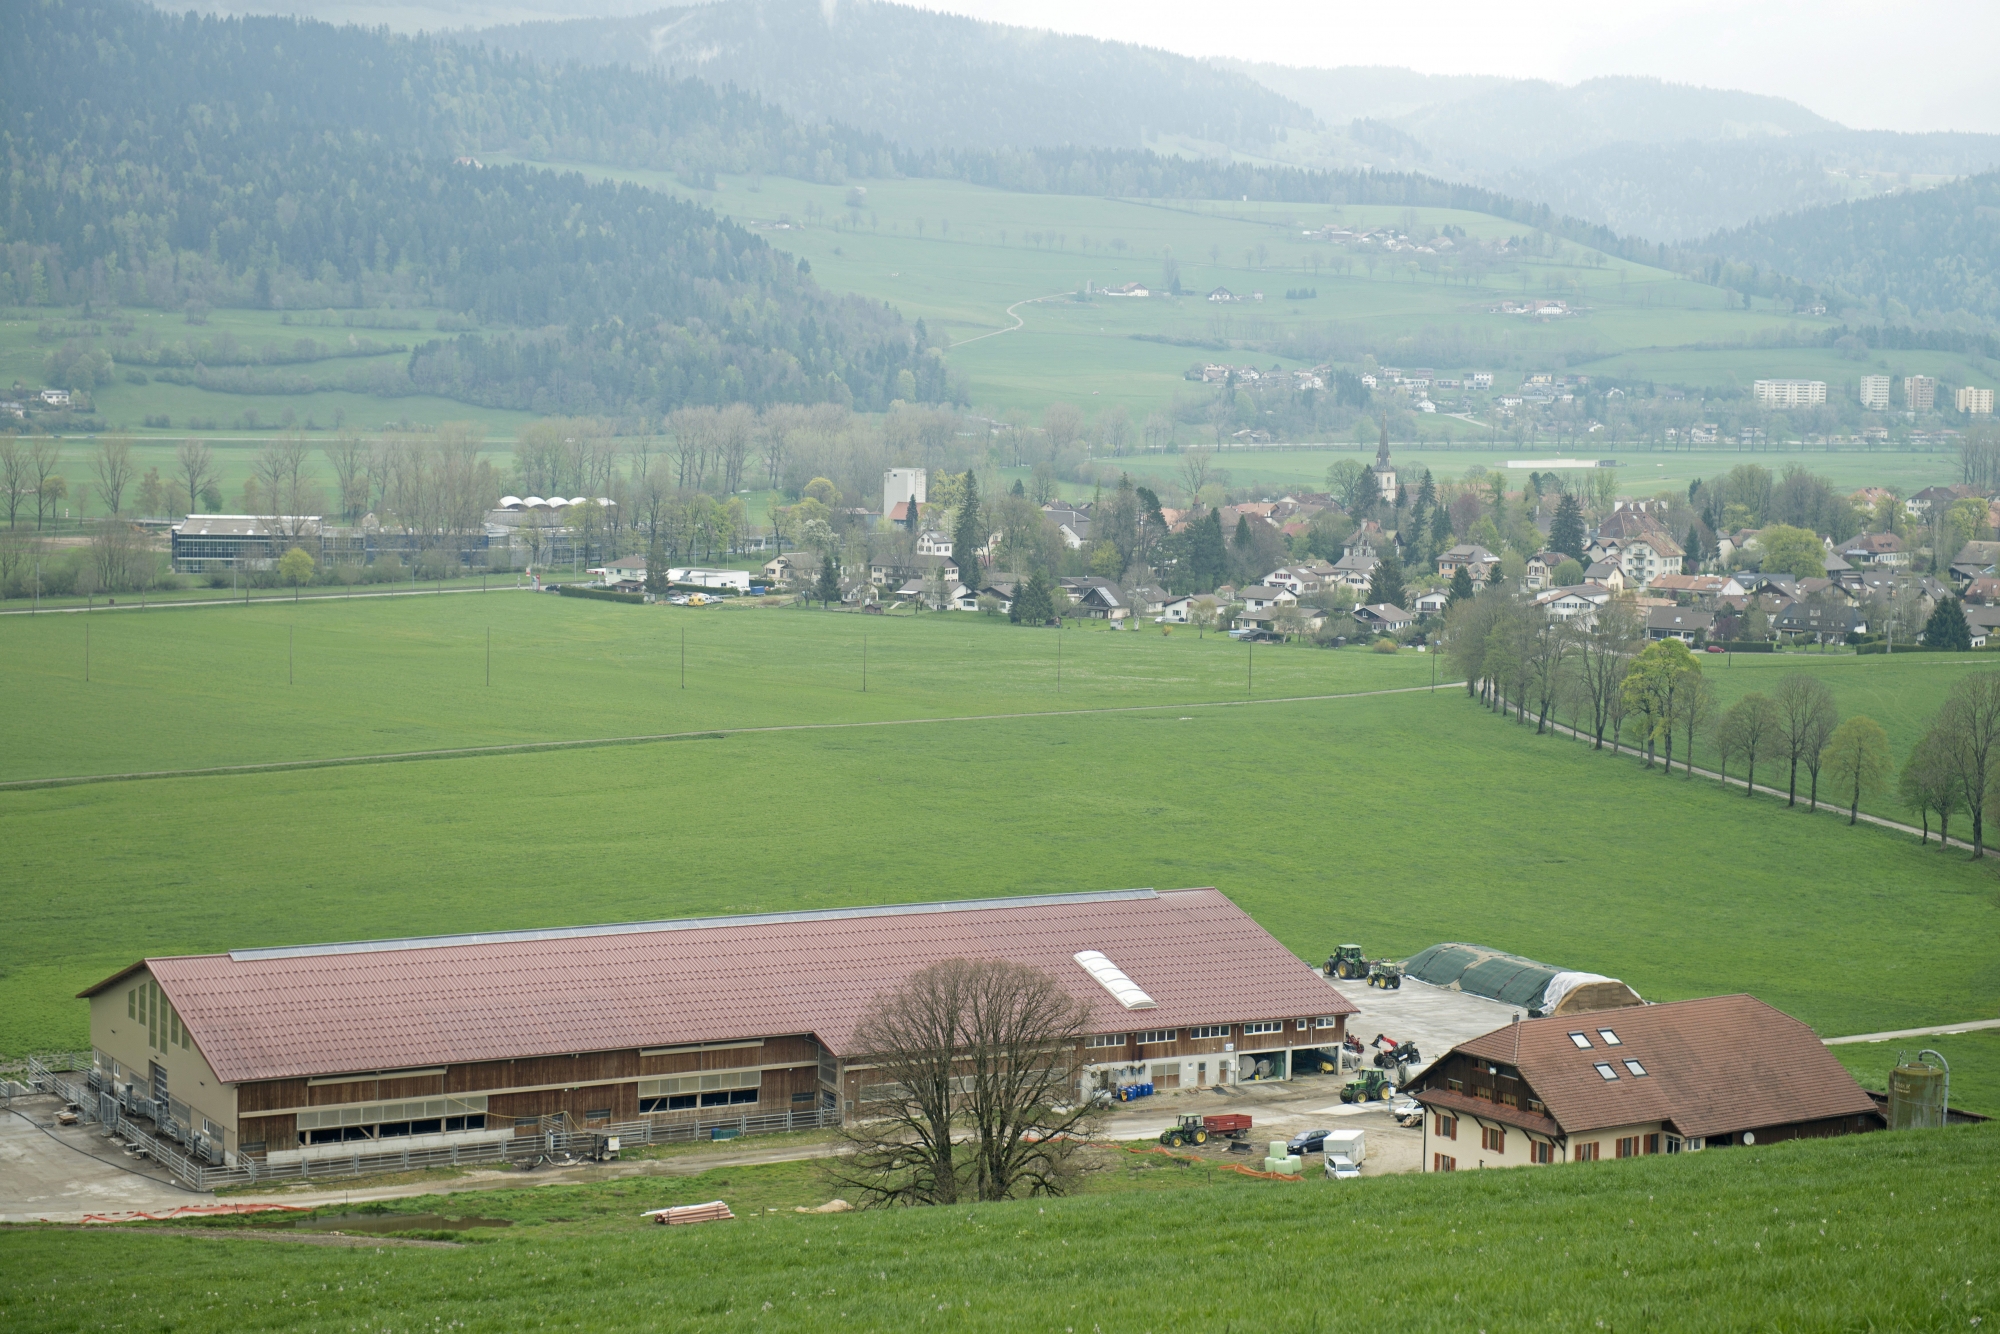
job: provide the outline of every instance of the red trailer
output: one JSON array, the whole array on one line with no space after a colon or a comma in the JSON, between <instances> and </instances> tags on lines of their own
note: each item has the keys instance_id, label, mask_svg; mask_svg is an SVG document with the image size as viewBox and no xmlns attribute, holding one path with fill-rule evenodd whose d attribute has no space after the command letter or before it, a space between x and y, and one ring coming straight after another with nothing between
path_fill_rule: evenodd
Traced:
<instances>
[{"instance_id":1,"label":"red trailer","mask_svg":"<svg viewBox=\"0 0 2000 1334\"><path fill-rule=\"evenodd\" d=\"M1221 1136L1233 1139L1242 1139L1248 1135L1252 1125L1252 1117L1248 1114L1221 1114L1204 1116L1203 1121L1204 1128L1212 1136Z\"/></svg>"}]
</instances>

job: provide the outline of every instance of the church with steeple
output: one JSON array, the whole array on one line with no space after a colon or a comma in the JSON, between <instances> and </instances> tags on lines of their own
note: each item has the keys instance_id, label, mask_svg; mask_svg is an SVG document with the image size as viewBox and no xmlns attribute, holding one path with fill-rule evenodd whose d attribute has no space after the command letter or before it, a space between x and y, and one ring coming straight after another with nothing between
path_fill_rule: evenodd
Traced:
<instances>
[{"instance_id":1,"label":"church with steeple","mask_svg":"<svg viewBox=\"0 0 2000 1334\"><path fill-rule=\"evenodd\" d=\"M1398 483L1396 470L1390 460L1389 439L1384 419L1381 428L1377 460L1371 469L1381 501L1392 506L1396 503Z\"/></svg>"}]
</instances>

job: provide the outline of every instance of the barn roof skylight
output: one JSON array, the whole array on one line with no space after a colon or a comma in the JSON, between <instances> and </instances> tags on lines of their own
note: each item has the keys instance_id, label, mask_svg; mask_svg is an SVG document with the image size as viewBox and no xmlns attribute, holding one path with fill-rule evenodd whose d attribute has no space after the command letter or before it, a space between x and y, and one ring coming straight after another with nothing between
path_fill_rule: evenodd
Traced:
<instances>
[{"instance_id":1,"label":"barn roof skylight","mask_svg":"<svg viewBox=\"0 0 2000 1334\"><path fill-rule=\"evenodd\" d=\"M1100 951L1086 950L1074 954L1073 958L1127 1010L1135 1010L1156 1008L1158 1003Z\"/></svg>"}]
</instances>

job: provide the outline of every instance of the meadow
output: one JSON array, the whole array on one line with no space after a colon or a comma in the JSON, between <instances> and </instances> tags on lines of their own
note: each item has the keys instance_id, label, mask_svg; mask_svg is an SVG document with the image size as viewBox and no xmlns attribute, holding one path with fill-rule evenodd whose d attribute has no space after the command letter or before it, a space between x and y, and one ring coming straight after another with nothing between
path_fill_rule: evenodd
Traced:
<instances>
[{"instance_id":1,"label":"meadow","mask_svg":"<svg viewBox=\"0 0 2000 1334\"><path fill-rule=\"evenodd\" d=\"M119 364L112 382L90 391L99 418L107 431L172 442L193 434L209 441L224 455L233 442L258 448L275 433L293 426L320 431L433 427L445 421L475 421L492 436L510 438L531 414L483 408L429 395L383 397L336 387L296 394L224 392L157 379L157 366ZM79 318L73 309L0 308L0 390L17 383L33 389L44 383L44 358L72 337L108 347L120 342L199 343L228 335L250 352L274 341L288 347L300 337L338 346L350 335L405 349L372 356L342 356L275 367L284 372L344 384L351 373L403 364L409 347L442 335L434 329L436 312L366 312L362 314L418 321L421 329L349 327L338 322L347 312L332 312L333 324L321 325L322 312L288 312L226 308L207 312L201 325L190 324L181 312L135 307ZM140 471L155 462L170 473L171 442L159 457L146 457ZM247 454L240 473L225 473L225 488L237 488L248 473ZM167 416L167 427L146 427L148 416ZM114 334L112 325L131 323L130 334Z\"/></svg>"},{"instance_id":2,"label":"meadow","mask_svg":"<svg viewBox=\"0 0 2000 1334\"><path fill-rule=\"evenodd\" d=\"M1441 370L1562 370L1734 396L1759 375L1820 377L1843 399L1860 373L1931 374L1951 383L1997 384L1983 359L1936 352L1887 352L1860 363L1812 343L1835 322L1761 304L1734 309L1734 296L1677 275L1572 246L1517 260L1470 283L1413 268L1400 257L1351 255L1302 234L1321 226L1448 226L1493 242L1524 232L1521 225L1458 210L1121 199L1013 193L944 180L870 180L863 208L846 208L847 188L774 177L721 176L714 190L691 190L671 174L564 163L541 164L660 189L717 209L810 264L822 285L886 302L948 341L978 413L1039 415L1051 401L1072 401L1090 416L1121 406L1135 422L1211 391L1184 378L1191 364L1214 359L1296 367L1356 357L1356 331L1382 357L1406 338L1417 360L1464 360ZM234 506L255 454L278 430L425 430L453 420L476 423L504 469L515 434L531 417L422 395L385 398L343 388L349 375L401 364L402 352L281 366L326 386L303 394L235 393L167 382L129 365L92 393L105 431L132 434L138 465L171 476L177 442L199 436L216 447L224 492ZM1798 456L1842 486L1897 485L1908 491L1957 479L1956 459L1926 451L1834 454L1650 453L1630 443L1507 441L1488 422L1440 413L1419 418L1417 445L1398 452L1399 462L1453 473L1515 457L1616 455L1626 461L1625 489L1646 495L1750 460L1776 466ZM95 317L99 327L129 320L132 342L234 337L246 349L308 337L336 345L349 333L398 347L440 336L436 312L386 312L420 329L349 329L321 312L214 310L194 327L180 313L136 309ZM17 308L0 312L0 384L40 385L44 356L88 322ZM1236 486L1319 487L1332 456L1228 453ZM1497 312L1501 300L1558 292L1582 310L1568 320L1536 321ZM1134 300L1073 294L1130 281L1158 285L1171 256L1187 295ZM1216 285L1265 299L1217 305L1203 298ZM77 441L66 478L87 481L87 442ZM1173 459L1134 459L1135 475L1171 475ZM1288 345L1295 357L1240 351L1243 343ZM1316 291L1311 299L1286 300L1290 289Z\"/></svg>"},{"instance_id":3,"label":"meadow","mask_svg":"<svg viewBox=\"0 0 2000 1334\"><path fill-rule=\"evenodd\" d=\"M312 1246L240 1239L241 1224L156 1236L142 1229L0 1231L0 1315L11 1327L66 1332L117 1323L179 1329L701 1329L1036 1330L1125 1334L1143 1331L1850 1329L1976 1329L2000 1303L2000 1130L1989 1128L1860 1137L1541 1169L1284 1184L1205 1174L1201 1185L1163 1159L1110 1189L1066 1198L826 1216L793 1213L826 1197L809 1168L797 1164L396 1202L391 1209L510 1219L459 1248ZM720 1197L730 1202L738 1221L668 1230L638 1218L642 1210Z\"/></svg>"},{"instance_id":4,"label":"meadow","mask_svg":"<svg viewBox=\"0 0 2000 1334\"><path fill-rule=\"evenodd\" d=\"M1067 398L1091 408L1122 404L1137 418L1191 391L1181 376L1191 361L1250 357L1224 350L1232 340L1314 336L1326 325L1361 326L1382 349L1401 337L1446 338L1487 368L1573 369L1621 379L1732 388L1765 374L1810 374L1835 386L1878 367L1850 362L1830 348L1776 346L1811 338L1839 322L1762 304L1732 309L1733 295L1654 268L1570 245L1468 283L1417 271L1398 255L1373 263L1302 235L1321 226L1452 226L1479 240L1500 241L1528 230L1517 223L1457 210L1212 201L1169 201L1024 194L941 180L870 180L862 207L846 208L847 188L776 177L720 176L715 190L691 189L670 173L562 163L589 176L645 185L714 207L810 262L822 284L888 302L953 340L952 363L968 373L976 404L1037 412L1052 399ZM1918 352L1885 354L1885 365L1986 384L1991 369L1977 359ZM1157 286L1171 255L1186 297L1076 301L1061 294L1131 282ZM1495 312L1500 301L1550 293L1588 309L1567 321L1537 322ZM1427 432L1477 440L1487 428L1442 417L1424 421ZM1217 285L1265 300L1216 306L1203 298ZM1254 355L1257 364L1304 365L1310 361ZM1316 289L1312 300L1286 300L1290 289Z\"/></svg>"},{"instance_id":5,"label":"meadow","mask_svg":"<svg viewBox=\"0 0 2000 1334\"><path fill-rule=\"evenodd\" d=\"M1778 814L1709 783L1685 783L1498 721L1454 690L1245 705L1250 651L1230 642L1088 630L1029 631L971 616L899 619L747 608L713 615L521 595L98 616L104 675L84 687L72 657L85 617L16 618L0 629L0 672L33 707L11 711L3 733L10 776L98 773L676 731L706 735L673 742L0 791L0 885L15 908L0 984L0 1052L77 1045L85 1034L77 990L142 955L333 939L1144 885L1218 885L1306 959L1348 939L1399 957L1442 940L1472 940L1627 979L1651 1000L1750 989L1830 1035L1961 1020L2000 1006L1992 867L1940 856L1891 831ZM1257 652L1254 691L1261 698L1390 689L1427 682L1429 656L1285 648ZM298 684L283 685L286 625L298 624ZM496 626L495 687L480 685L487 621ZM689 632L689 685L678 687L678 629ZM869 634L869 692L859 691L862 633Z\"/></svg>"},{"instance_id":6,"label":"meadow","mask_svg":"<svg viewBox=\"0 0 2000 1334\"><path fill-rule=\"evenodd\" d=\"M1861 656L1849 652L1821 653L1808 652L1701 654L1696 657L1715 695L1717 715L1753 690L1772 696L1781 677L1802 671L1827 683L1842 718L1863 715L1879 723L1888 734L1894 762L1899 766L1933 720L1954 682L1972 674L2000 671L2000 655L1979 652L1963 654L1907 653ZM1882 791L1861 803L1862 810L1912 824L1917 818L1897 801L1892 778ZM1760 786L1785 786L1789 766L1775 748L1766 747L1758 759L1756 780ZM1713 770L1719 768L1713 721L1696 735L1694 764ZM1747 767L1742 756L1733 756L1728 773L1739 790ZM1685 734L1675 735L1675 771L1685 758ZM1809 779L1805 767L1800 768L1800 802L1805 802ZM1954 825L1954 835L1964 837L1969 826ZM1827 801L1827 786L1822 783L1821 800ZM1572 721L1565 711L1560 720Z\"/></svg>"},{"instance_id":7,"label":"meadow","mask_svg":"<svg viewBox=\"0 0 2000 1334\"><path fill-rule=\"evenodd\" d=\"M2000 1118L2000 1030L1979 1030L1955 1035L1937 1035L1869 1043L1836 1044L1829 1048L1861 1085L1872 1090L1886 1091L1888 1072L1901 1060L1913 1060L1925 1049L1936 1051L1950 1067L1950 1108Z\"/></svg>"}]
</instances>

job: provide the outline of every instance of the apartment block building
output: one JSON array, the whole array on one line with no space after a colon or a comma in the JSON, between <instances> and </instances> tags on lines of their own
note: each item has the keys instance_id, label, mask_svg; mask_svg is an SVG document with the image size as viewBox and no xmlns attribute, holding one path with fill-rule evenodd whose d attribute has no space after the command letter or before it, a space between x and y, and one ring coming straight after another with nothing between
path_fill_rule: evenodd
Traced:
<instances>
[{"instance_id":1,"label":"apartment block building","mask_svg":"<svg viewBox=\"0 0 2000 1334\"><path fill-rule=\"evenodd\" d=\"M1761 379L1753 383L1753 395L1759 407L1786 409L1823 405L1826 401L1826 382L1817 380Z\"/></svg>"}]
</instances>

